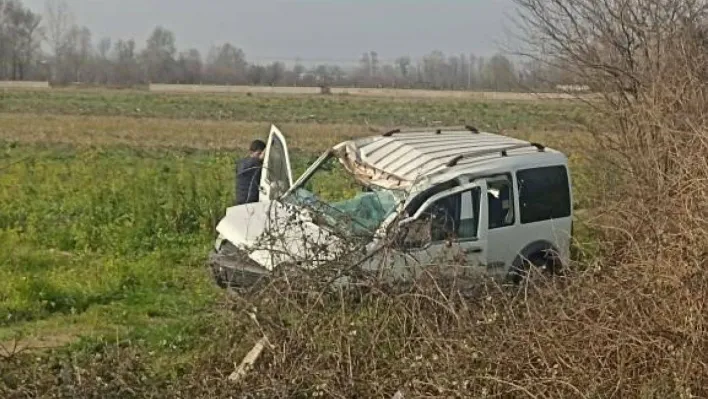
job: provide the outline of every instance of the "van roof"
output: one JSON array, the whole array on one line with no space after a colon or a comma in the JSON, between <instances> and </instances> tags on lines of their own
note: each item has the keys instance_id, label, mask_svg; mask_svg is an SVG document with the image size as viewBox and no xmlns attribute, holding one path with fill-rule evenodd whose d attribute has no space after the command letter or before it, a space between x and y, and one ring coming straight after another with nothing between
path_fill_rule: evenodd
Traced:
<instances>
[{"instance_id":1,"label":"van roof","mask_svg":"<svg viewBox=\"0 0 708 399\"><path fill-rule=\"evenodd\" d=\"M507 169L523 163L545 161L554 162L566 158L560 152L542 145L498 134L478 131L470 126L462 128L430 128L403 130L398 129L378 136L370 136L353 141L363 162L381 170L404 179L414 181L434 175L455 175L479 172L485 170Z\"/></svg>"}]
</instances>

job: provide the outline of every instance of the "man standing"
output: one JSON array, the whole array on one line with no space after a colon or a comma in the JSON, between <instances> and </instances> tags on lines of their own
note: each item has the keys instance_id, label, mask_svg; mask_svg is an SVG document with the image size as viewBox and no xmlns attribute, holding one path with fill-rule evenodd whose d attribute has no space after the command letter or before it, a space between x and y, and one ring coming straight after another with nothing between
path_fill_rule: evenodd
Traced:
<instances>
[{"instance_id":1,"label":"man standing","mask_svg":"<svg viewBox=\"0 0 708 399\"><path fill-rule=\"evenodd\" d=\"M248 157L242 160L238 165L236 173L236 205L248 203L258 202L259 198L259 189L261 172L266 144L261 140L254 140L251 144L249 149L250 153Z\"/></svg>"}]
</instances>

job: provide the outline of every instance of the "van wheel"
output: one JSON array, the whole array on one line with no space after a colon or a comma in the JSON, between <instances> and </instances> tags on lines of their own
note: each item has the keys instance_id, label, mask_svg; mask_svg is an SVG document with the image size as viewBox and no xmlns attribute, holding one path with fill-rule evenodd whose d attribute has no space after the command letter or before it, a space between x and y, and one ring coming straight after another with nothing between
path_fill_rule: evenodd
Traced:
<instances>
[{"instance_id":1,"label":"van wheel","mask_svg":"<svg viewBox=\"0 0 708 399\"><path fill-rule=\"evenodd\" d=\"M527 277L530 270L533 267L537 268L544 276L549 277L557 274L560 269L560 263L556 257L543 251L541 252L537 252L523 259L521 267L512 267L511 277L512 281L516 284L520 283L523 279Z\"/></svg>"}]
</instances>

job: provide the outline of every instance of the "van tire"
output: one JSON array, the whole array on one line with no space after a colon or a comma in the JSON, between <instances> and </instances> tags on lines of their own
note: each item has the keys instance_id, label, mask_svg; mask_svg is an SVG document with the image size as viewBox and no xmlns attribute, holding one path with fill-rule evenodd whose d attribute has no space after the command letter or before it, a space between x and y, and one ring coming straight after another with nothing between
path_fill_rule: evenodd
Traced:
<instances>
[{"instance_id":1,"label":"van tire","mask_svg":"<svg viewBox=\"0 0 708 399\"><path fill-rule=\"evenodd\" d=\"M521 267L513 265L509 276L514 284L519 284L527 277L528 273L532 267L542 269L542 275L549 277L556 275L560 271L561 267L560 263L557 257L547 251L537 251L526 257L522 257L519 262Z\"/></svg>"}]
</instances>

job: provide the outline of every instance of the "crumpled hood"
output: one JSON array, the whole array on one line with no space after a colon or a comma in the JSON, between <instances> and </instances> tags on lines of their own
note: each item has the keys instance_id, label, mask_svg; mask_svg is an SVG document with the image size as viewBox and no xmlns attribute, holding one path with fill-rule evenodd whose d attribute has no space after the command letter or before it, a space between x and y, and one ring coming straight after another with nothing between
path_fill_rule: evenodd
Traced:
<instances>
[{"instance_id":1,"label":"crumpled hood","mask_svg":"<svg viewBox=\"0 0 708 399\"><path fill-rule=\"evenodd\" d=\"M342 240L328 231L305 219L301 209L293 207L287 207L278 201L265 201L235 206L227 209L226 215L219 223L216 228L220 235L237 247L246 251L251 259L270 271L283 262L291 262L302 263L303 267L313 267L325 260L333 259L341 248Z\"/></svg>"}]
</instances>

